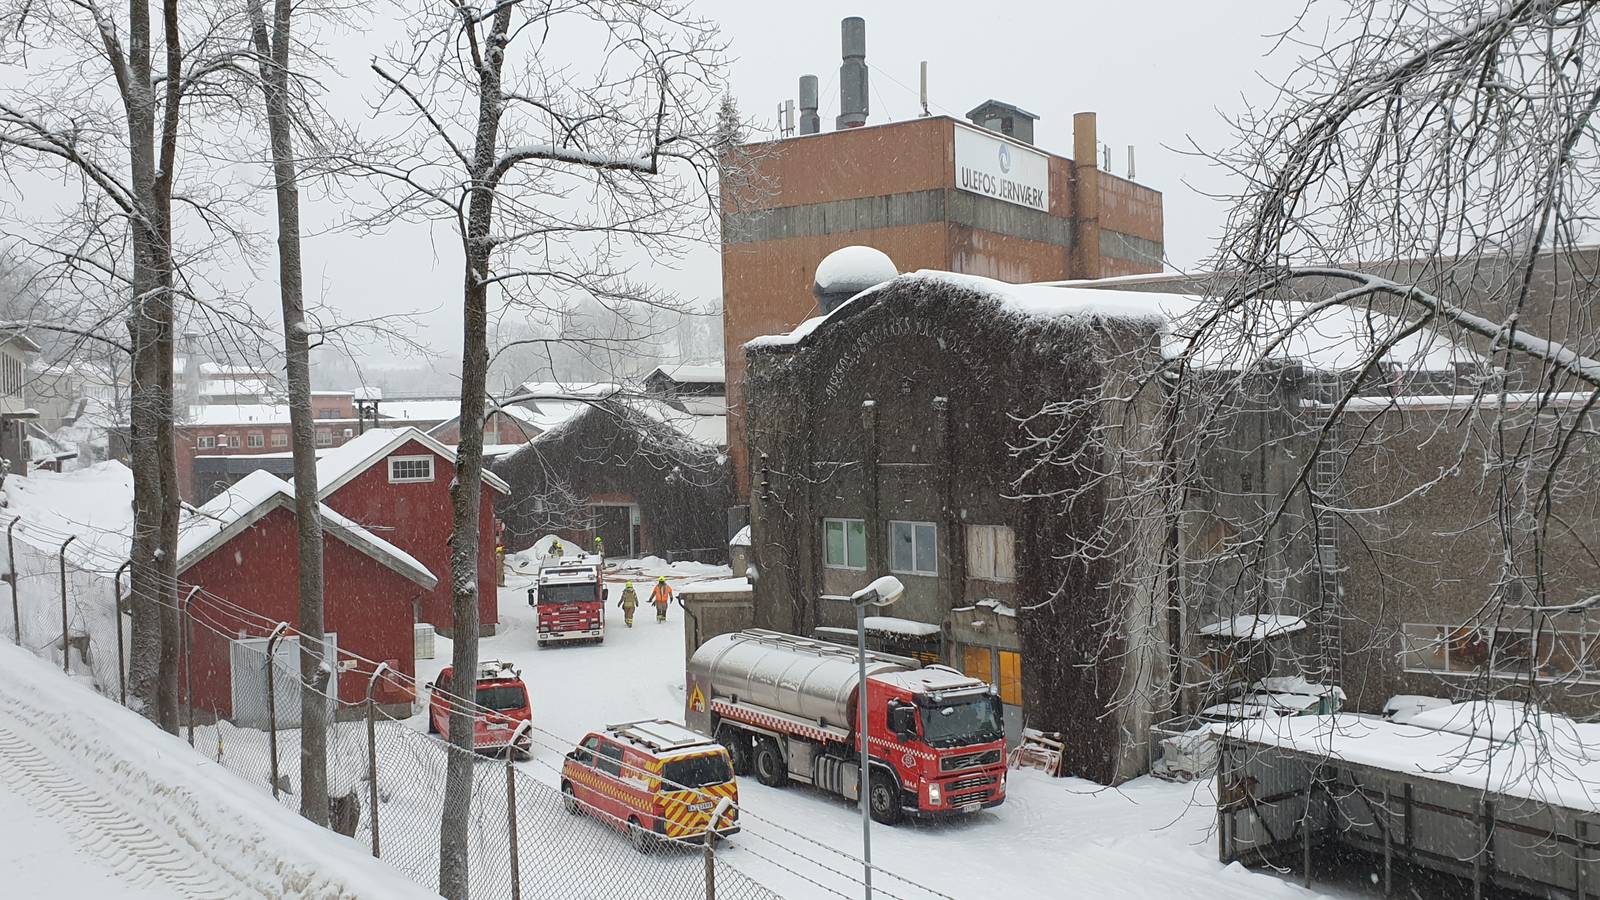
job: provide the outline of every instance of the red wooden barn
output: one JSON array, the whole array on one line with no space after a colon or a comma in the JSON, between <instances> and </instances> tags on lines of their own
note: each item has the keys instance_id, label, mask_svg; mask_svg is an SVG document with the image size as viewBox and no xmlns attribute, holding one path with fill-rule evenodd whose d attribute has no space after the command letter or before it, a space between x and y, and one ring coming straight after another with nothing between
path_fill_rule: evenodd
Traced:
<instances>
[{"instance_id":1,"label":"red wooden barn","mask_svg":"<svg viewBox=\"0 0 1600 900\"><path fill-rule=\"evenodd\" d=\"M453 629L449 540L453 530L450 486L456 477L454 450L416 428L370 430L341 446L324 452L318 462L319 495L328 506L409 554L436 576L438 584L419 600L416 621L430 623L447 636ZM498 622L496 528L494 504L497 494L509 494L508 484L491 472L483 472L478 575L481 634L494 634Z\"/></svg>"},{"instance_id":2,"label":"red wooden barn","mask_svg":"<svg viewBox=\"0 0 1600 900\"><path fill-rule=\"evenodd\" d=\"M265 653L267 639L278 621L298 628L298 532L291 485L268 473L257 470L193 512L180 527L178 573L183 582L202 589L188 600L192 619L193 700L196 710L256 726L266 716ZM437 580L419 561L323 504L325 605L324 620L330 648L388 666L406 676L415 675L412 602L435 588ZM279 672L289 677L278 678L280 724L291 724L298 719L299 696L292 681L298 667L295 638L278 644ZM362 702L373 665L345 658L338 667L339 698L348 703ZM384 704L409 703L412 691L400 684L380 682L374 696Z\"/></svg>"}]
</instances>

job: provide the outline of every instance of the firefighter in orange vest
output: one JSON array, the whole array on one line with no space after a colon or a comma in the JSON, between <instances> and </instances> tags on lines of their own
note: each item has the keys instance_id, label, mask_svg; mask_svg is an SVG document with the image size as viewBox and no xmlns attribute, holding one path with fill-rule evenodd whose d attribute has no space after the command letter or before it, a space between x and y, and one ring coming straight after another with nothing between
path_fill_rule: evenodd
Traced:
<instances>
[{"instance_id":1,"label":"firefighter in orange vest","mask_svg":"<svg viewBox=\"0 0 1600 900\"><path fill-rule=\"evenodd\" d=\"M638 605L638 601L633 582L628 581L621 595L619 605L623 611L626 626L631 628L635 610Z\"/></svg>"},{"instance_id":2,"label":"firefighter in orange vest","mask_svg":"<svg viewBox=\"0 0 1600 900\"><path fill-rule=\"evenodd\" d=\"M656 610L658 623L666 621L668 607L671 601L673 593L664 576L660 576L652 593L650 599Z\"/></svg>"}]
</instances>

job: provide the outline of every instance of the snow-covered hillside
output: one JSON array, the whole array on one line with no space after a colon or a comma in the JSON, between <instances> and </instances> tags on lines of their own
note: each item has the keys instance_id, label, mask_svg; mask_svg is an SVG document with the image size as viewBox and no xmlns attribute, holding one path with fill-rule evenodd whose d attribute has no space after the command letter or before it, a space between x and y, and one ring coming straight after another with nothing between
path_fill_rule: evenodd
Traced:
<instances>
[{"instance_id":1,"label":"snow-covered hillside","mask_svg":"<svg viewBox=\"0 0 1600 900\"><path fill-rule=\"evenodd\" d=\"M6 642L0 651L0 896L19 898L317 898L417 898L433 896L369 855L365 846L315 826L145 720L66 677L57 668Z\"/></svg>"}]
</instances>

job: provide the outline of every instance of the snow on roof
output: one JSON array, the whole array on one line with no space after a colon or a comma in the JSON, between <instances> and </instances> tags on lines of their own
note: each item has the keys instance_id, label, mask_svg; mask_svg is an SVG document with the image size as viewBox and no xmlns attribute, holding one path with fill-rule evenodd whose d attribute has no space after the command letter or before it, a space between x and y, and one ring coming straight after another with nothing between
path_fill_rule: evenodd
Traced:
<instances>
[{"instance_id":1,"label":"snow on roof","mask_svg":"<svg viewBox=\"0 0 1600 900\"><path fill-rule=\"evenodd\" d=\"M658 374L672 381L685 384L721 384L725 382L725 372L722 365L706 364L680 364L668 366L659 366L646 377L653 377Z\"/></svg>"},{"instance_id":2,"label":"snow on roof","mask_svg":"<svg viewBox=\"0 0 1600 900\"><path fill-rule=\"evenodd\" d=\"M1382 361L1408 370L1451 371L1455 365L1478 362L1477 354L1429 328L1392 342L1409 324L1402 319L1355 307L1337 306L1310 313L1310 304L1294 302L1257 303L1223 316L1208 328L1205 341L1193 348L1191 364L1207 369L1244 369L1258 364L1266 357L1298 360L1305 367L1325 371L1345 371L1363 366L1374 351L1384 346ZM1171 358L1184 353L1199 324L1216 311L1217 301L1189 294L1109 290L1064 283L1012 284L978 276L923 269L858 293L828 315L809 319L787 334L762 336L745 343L747 348L775 348L797 346L830 319L852 306L868 303L887 285L903 286L917 283L953 285L991 298L1003 312L1031 318L1050 319L1085 317L1142 322L1164 332L1164 352Z\"/></svg>"},{"instance_id":3,"label":"snow on roof","mask_svg":"<svg viewBox=\"0 0 1600 900\"><path fill-rule=\"evenodd\" d=\"M185 570L251 526L273 509L281 507L293 513L295 500L290 483L262 470L256 470L189 514L180 525L178 540L178 571ZM353 547L421 586L430 589L436 585L438 579L416 559L324 505L318 504L325 529Z\"/></svg>"},{"instance_id":4,"label":"snow on roof","mask_svg":"<svg viewBox=\"0 0 1600 900\"><path fill-rule=\"evenodd\" d=\"M918 638L925 638L938 635L941 630L939 626L902 618L887 616L868 616L863 619L866 631Z\"/></svg>"},{"instance_id":5,"label":"snow on roof","mask_svg":"<svg viewBox=\"0 0 1600 900\"><path fill-rule=\"evenodd\" d=\"M737 532L729 542L729 546L751 546L751 526L746 525Z\"/></svg>"},{"instance_id":6,"label":"snow on roof","mask_svg":"<svg viewBox=\"0 0 1600 900\"><path fill-rule=\"evenodd\" d=\"M251 424L289 424L289 406L285 404L257 403L234 403L224 402L189 406L187 424L194 426L227 426Z\"/></svg>"},{"instance_id":7,"label":"snow on roof","mask_svg":"<svg viewBox=\"0 0 1600 900\"><path fill-rule=\"evenodd\" d=\"M1201 636L1257 640L1285 635L1306 629L1306 620L1296 616L1261 614L1259 615L1241 616L1200 627L1199 632Z\"/></svg>"},{"instance_id":8,"label":"snow on roof","mask_svg":"<svg viewBox=\"0 0 1600 900\"><path fill-rule=\"evenodd\" d=\"M528 382L521 384L515 393L517 397L528 396L537 401L544 399L601 399L613 396L625 390L622 385L608 382Z\"/></svg>"},{"instance_id":9,"label":"snow on roof","mask_svg":"<svg viewBox=\"0 0 1600 900\"><path fill-rule=\"evenodd\" d=\"M1600 726L1575 724L1563 717L1533 712L1519 705L1500 703L1502 721L1475 734L1418 726L1416 718L1435 717L1460 709L1460 705L1425 712L1402 724L1367 716L1340 714L1328 716L1294 716L1237 723L1226 729L1231 737L1351 763L1384 769L1415 777L1593 812L1600 812L1600 796L1593 788L1600 780Z\"/></svg>"},{"instance_id":10,"label":"snow on roof","mask_svg":"<svg viewBox=\"0 0 1600 900\"><path fill-rule=\"evenodd\" d=\"M678 590L678 594L721 593L731 593L748 592L754 590L749 578L726 578L695 582L681 586Z\"/></svg>"},{"instance_id":11,"label":"snow on roof","mask_svg":"<svg viewBox=\"0 0 1600 900\"><path fill-rule=\"evenodd\" d=\"M983 684L979 680L949 668L937 665L919 669L874 673L870 678L914 692L938 691L976 688Z\"/></svg>"},{"instance_id":12,"label":"snow on roof","mask_svg":"<svg viewBox=\"0 0 1600 900\"><path fill-rule=\"evenodd\" d=\"M408 441L416 441L429 451L454 464L456 460L456 451L414 427L370 429L342 445L328 450L319 457L317 467L319 495L324 498ZM502 494L509 494L509 487L504 480L488 470L483 470L483 481Z\"/></svg>"},{"instance_id":13,"label":"snow on roof","mask_svg":"<svg viewBox=\"0 0 1600 900\"><path fill-rule=\"evenodd\" d=\"M1435 410L1450 411L1468 409L1475 405L1484 409L1495 409L1503 401L1510 408L1541 405L1550 408L1581 407L1587 404L1593 395L1589 392L1528 392L1508 392L1502 397L1499 393L1440 395L1385 395L1352 397L1347 399L1344 407L1346 411L1380 410L1395 407L1416 410ZM1317 408L1326 408L1332 404L1307 399L1302 405Z\"/></svg>"},{"instance_id":14,"label":"snow on roof","mask_svg":"<svg viewBox=\"0 0 1600 900\"><path fill-rule=\"evenodd\" d=\"M456 399L421 399L419 400L380 400L377 407L380 420L393 420L437 423L449 420L458 416L460 412L460 401Z\"/></svg>"}]
</instances>

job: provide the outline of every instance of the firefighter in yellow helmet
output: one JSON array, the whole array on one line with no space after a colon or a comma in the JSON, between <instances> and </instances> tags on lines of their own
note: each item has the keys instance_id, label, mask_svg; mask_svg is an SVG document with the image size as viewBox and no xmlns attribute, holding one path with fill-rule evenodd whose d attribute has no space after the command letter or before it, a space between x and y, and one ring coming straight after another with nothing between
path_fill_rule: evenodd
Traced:
<instances>
[{"instance_id":1,"label":"firefighter in yellow helmet","mask_svg":"<svg viewBox=\"0 0 1600 900\"><path fill-rule=\"evenodd\" d=\"M665 576L660 576L652 593L650 599L656 610L658 623L665 622L667 618L667 611L673 595L672 589L668 584Z\"/></svg>"},{"instance_id":2,"label":"firefighter in yellow helmet","mask_svg":"<svg viewBox=\"0 0 1600 900\"><path fill-rule=\"evenodd\" d=\"M623 591L618 605L623 609L625 625L631 628L635 611L638 605L638 599L633 582L628 580Z\"/></svg>"}]
</instances>

